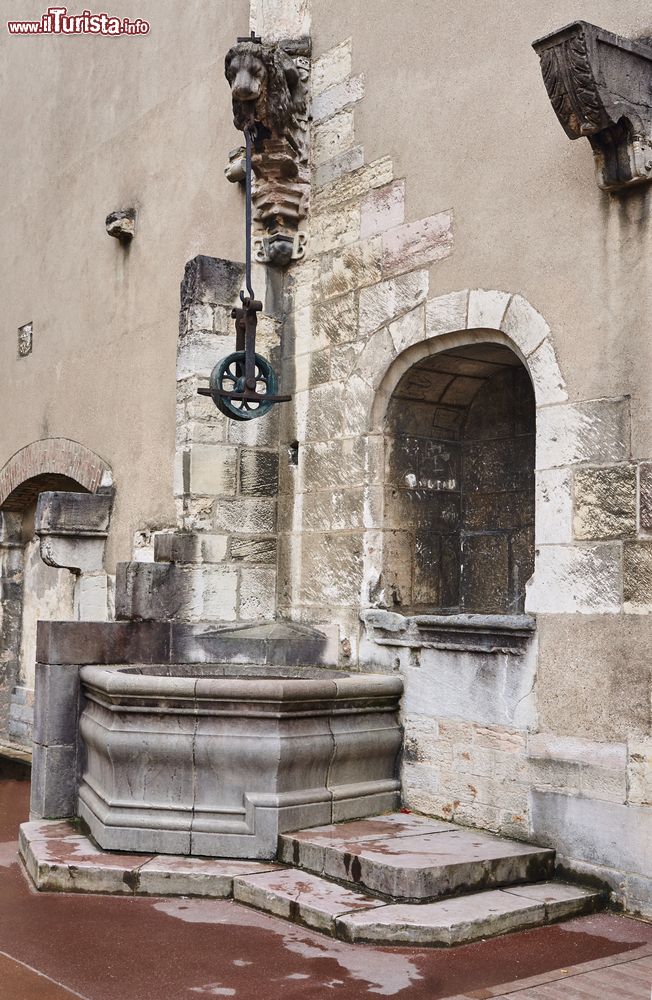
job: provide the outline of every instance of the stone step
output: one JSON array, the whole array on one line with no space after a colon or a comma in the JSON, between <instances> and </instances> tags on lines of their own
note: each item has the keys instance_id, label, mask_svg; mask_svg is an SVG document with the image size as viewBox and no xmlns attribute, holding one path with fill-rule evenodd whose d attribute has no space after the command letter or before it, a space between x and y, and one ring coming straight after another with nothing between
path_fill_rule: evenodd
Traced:
<instances>
[{"instance_id":1,"label":"stone step","mask_svg":"<svg viewBox=\"0 0 652 1000\"><path fill-rule=\"evenodd\" d=\"M423 901L522 883L549 880L554 874L555 851L510 840L414 814L395 814L313 828L280 836L279 861L397 900L406 901Z\"/></svg>"},{"instance_id":2,"label":"stone step","mask_svg":"<svg viewBox=\"0 0 652 1000\"><path fill-rule=\"evenodd\" d=\"M385 902L307 872L295 869L282 869L260 874L236 876L233 881L233 895L235 900L271 914L300 923L323 932L334 934L337 918L355 912L385 906Z\"/></svg>"},{"instance_id":3,"label":"stone step","mask_svg":"<svg viewBox=\"0 0 652 1000\"><path fill-rule=\"evenodd\" d=\"M233 880L234 899L260 910L338 937L352 943L363 942L394 945L427 945L450 946L538 926L594 911L602 902L601 893L557 882L549 882L485 891L432 903L389 903L304 871L292 868L237 876Z\"/></svg>"},{"instance_id":4,"label":"stone step","mask_svg":"<svg viewBox=\"0 0 652 1000\"><path fill-rule=\"evenodd\" d=\"M555 881L486 891L425 904L401 903L338 916L335 922L335 932L338 937L352 943L362 942L387 945L436 946L453 946L515 931L528 929L592 912L602 907L604 900L603 893Z\"/></svg>"}]
</instances>

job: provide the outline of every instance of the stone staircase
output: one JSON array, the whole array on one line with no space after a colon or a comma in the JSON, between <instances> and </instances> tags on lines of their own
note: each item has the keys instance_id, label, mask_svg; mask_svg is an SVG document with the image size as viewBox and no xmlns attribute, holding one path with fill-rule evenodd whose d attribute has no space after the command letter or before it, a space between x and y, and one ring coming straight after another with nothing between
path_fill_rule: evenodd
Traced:
<instances>
[{"instance_id":1,"label":"stone staircase","mask_svg":"<svg viewBox=\"0 0 652 1000\"><path fill-rule=\"evenodd\" d=\"M351 942L448 946L542 925L593 911L604 905L604 894L554 880L555 851L505 839L414 814L395 814L300 831L280 836L279 861L293 867L234 877L233 896L237 901Z\"/></svg>"}]
</instances>

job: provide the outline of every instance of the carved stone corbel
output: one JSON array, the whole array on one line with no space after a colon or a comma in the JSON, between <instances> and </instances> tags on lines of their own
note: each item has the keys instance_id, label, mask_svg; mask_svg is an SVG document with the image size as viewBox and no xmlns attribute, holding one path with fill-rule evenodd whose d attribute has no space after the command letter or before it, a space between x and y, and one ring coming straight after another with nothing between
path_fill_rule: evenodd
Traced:
<instances>
[{"instance_id":1,"label":"carved stone corbel","mask_svg":"<svg viewBox=\"0 0 652 1000\"><path fill-rule=\"evenodd\" d=\"M611 191L652 180L652 46L623 38L587 22L578 21L533 42L533 47L540 57L543 79L554 110L569 139L588 138L594 153L598 186L603 190Z\"/></svg>"},{"instance_id":2,"label":"carved stone corbel","mask_svg":"<svg viewBox=\"0 0 652 1000\"><path fill-rule=\"evenodd\" d=\"M257 240L257 259L281 266L303 255L305 240L296 238L302 223L307 218L310 183L308 152L308 98L306 84L309 68L310 39L278 44L266 44L253 38L234 45L225 56L225 74L231 88L235 127L242 131L254 125L256 137L252 155L252 197ZM244 180L243 149L232 150L225 174L230 181L236 182Z\"/></svg>"}]
</instances>

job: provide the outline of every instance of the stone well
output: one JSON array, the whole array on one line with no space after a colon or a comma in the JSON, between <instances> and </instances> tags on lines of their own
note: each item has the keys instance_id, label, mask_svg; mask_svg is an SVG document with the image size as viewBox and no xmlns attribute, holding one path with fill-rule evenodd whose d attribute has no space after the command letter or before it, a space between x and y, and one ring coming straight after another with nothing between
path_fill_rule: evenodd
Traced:
<instances>
[{"instance_id":1,"label":"stone well","mask_svg":"<svg viewBox=\"0 0 652 1000\"><path fill-rule=\"evenodd\" d=\"M86 665L81 671L81 683L86 705L81 715L81 735L86 748L86 763L79 791L79 814L100 846L108 849L248 858L274 858L279 833L307 826L368 815L397 807L399 785L394 773L401 737L396 713L402 685L398 678L379 675L350 675L319 669L312 670L251 668L246 677L238 667L207 668L192 676L169 676L164 668L118 669Z\"/></svg>"}]
</instances>

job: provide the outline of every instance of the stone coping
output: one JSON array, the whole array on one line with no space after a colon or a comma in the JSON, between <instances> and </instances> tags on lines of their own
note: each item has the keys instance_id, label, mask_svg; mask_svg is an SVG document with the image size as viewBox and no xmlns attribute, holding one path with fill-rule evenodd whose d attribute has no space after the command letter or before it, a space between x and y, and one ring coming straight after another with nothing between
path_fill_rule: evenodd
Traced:
<instances>
[{"instance_id":1,"label":"stone coping","mask_svg":"<svg viewBox=\"0 0 652 1000\"><path fill-rule=\"evenodd\" d=\"M527 614L503 615L475 614L429 614L405 615L380 609L366 609L360 616L371 639L380 645L467 651L473 652L519 654L525 651L536 631L536 619Z\"/></svg>"},{"instance_id":2,"label":"stone coping","mask_svg":"<svg viewBox=\"0 0 652 1000\"><path fill-rule=\"evenodd\" d=\"M196 702L233 702L312 703L317 707L319 702L364 702L365 710L386 709L388 698L393 706L402 693L403 683L400 677L377 674L363 674L349 675L332 671L313 670L310 676L283 678L275 668L273 676L217 677L206 677L200 667L194 676L172 676L165 674L135 673L116 667L84 666L79 673L86 696L101 696L113 703L128 703L136 698L140 704L150 699L153 708L159 709L161 700L190 700Z\"/></svg>"}]
</instances>

